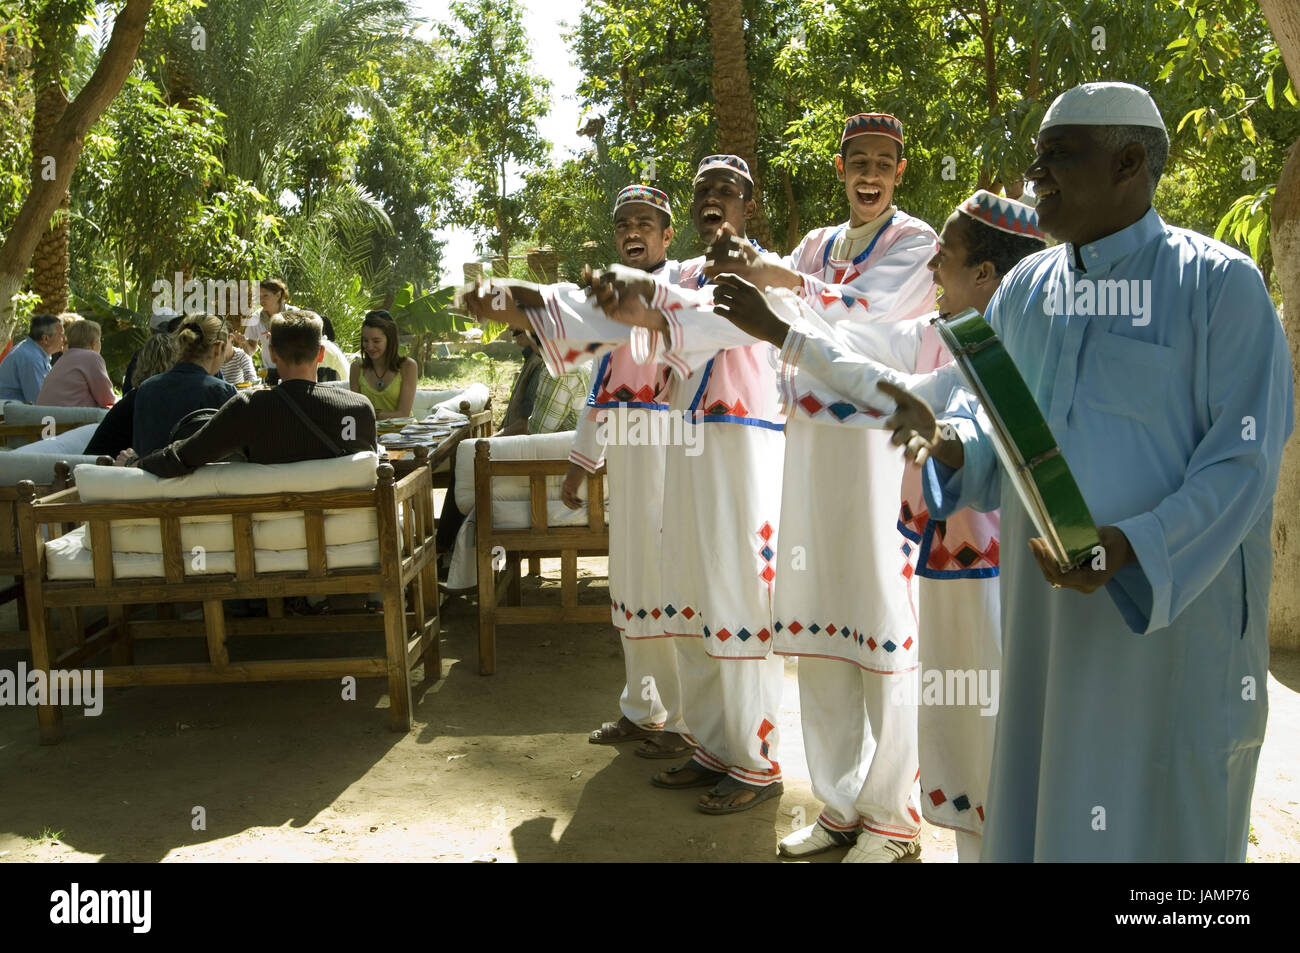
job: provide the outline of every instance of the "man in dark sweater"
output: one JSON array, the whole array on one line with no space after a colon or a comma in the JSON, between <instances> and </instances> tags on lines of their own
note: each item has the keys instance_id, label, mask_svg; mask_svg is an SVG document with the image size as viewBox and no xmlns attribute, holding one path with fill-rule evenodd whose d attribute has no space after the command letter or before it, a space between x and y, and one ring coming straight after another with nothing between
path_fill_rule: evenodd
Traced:
<instances>
[{"instance_id":1,"label":"man in dark sweater","mask_svg":"<svg viewBox=\"0 0 1300 953\"><path fill-rule=\"evenodd\" d=\"M275 388L241 393L229 400L198 432L144 457L138 465L159 478L183 475L206 463L222 460L235 451L241 451L249 462L261 464L288 463L377 449L377 431L374 410L368 399L343 388L319 386L316 381L316 368L324 356L321 319L312 312L298 311L272 318L270 332L270 353L282 381ZM299 408L315 428L309 426L288 402Z\"/></svg>"}]
</instances>

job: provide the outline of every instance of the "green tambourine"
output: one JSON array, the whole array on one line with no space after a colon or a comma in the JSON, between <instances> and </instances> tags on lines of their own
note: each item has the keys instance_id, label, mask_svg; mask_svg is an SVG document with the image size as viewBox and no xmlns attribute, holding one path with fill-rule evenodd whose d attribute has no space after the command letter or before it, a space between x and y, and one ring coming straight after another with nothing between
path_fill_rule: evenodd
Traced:
<instances>
[{"instance_id":1,"label":"green tambourine","mask_svg":"<svg viewBox=\"0 0 1300 953\"><path fill-rule=\"evenodd\" d=\"M945 320L937 318L932 323L992 422L994 446L1038 532L1045 540L1063 572L1090 556L1100 543L1096 525L1052 433L1019 371L990 326L975 309L967 309Z\"/></svg>"}]
</instances>

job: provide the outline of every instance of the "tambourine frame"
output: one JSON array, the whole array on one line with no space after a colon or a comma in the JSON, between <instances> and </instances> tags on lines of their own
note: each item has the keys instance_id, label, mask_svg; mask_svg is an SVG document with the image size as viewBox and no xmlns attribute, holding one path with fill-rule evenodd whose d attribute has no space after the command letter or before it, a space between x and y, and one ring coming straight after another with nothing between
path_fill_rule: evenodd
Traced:
<instances>
[{"instance_id":1,"label":"tambourine frame","mask_svg":"<svg viewBox=\"0 0 1300 953\"><path fill-rule=\"evenodd\" d=\"M967 384L978 399L991 425L990 435L999 459L1039 534L1046 542L1052 556L1062 571L1068 571L1088 557L1099 542L1095 527L1081 494L1055 442L1027 461L996 401L983 382L981 371L973 365L977 354L995 345L1015 377L1001 381L1004 387L1023 391L1024 415L1033 418L1033 424L1050 433L1023 379L997 337L974 309L967 309L945 320L936 318L934 324L944 344L951 353ZM1057 491L1075 498L1057 509L1078 513L1072 544L1067 544L1040 489L1039 476L1045 468L1053 469L1052 481ZM981 339L968 343L961 340L949 325L977 317L989 334Z\"/></svg>"}]
</instances>

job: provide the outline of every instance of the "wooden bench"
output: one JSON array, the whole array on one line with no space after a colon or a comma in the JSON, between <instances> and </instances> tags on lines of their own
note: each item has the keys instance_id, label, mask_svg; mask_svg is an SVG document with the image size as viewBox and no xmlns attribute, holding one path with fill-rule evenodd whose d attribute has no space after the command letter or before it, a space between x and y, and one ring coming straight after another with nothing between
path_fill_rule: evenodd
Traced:
<instances>
[{"instance_id":1,"label":"wooden bench","mask_svg":"<svg viewBox=\"0 0 1300 953\"><path fill-rule=\"evenodd\" d=\"M82 503L76 486L38 499L35 483L21 483L18 513L33 668L49 671L80 667L111 649L112 664L103 669L105 686L388 677L391 728L408 731L411 724L411 670L423 661L426 681L441 677L434 526L429 468L422 467L396 482L390 464L381 461L372 489L99 503ZM385 653L377 656L261 661L231 661L227 641L230 636L357 632L384 631ZM383 616L363 613L226 620L222 600L248 598L282 603L284 597L382 592ZM326 569L325 510L374 509L378 530L379 564L362 568ZM307 571L265 572L255 569L253 514L302 511L306 536ZM229 516L234 529L234 573L190 576L185 570L191 554L181 547L181 517ZM112 520L157 520L161 536L164 577L117 578L111 548ZM93 556L93 579L50 580L43 526L86 523ZM203 636L209 660L203 663L133 664L136 637ZM88 606L107 607L108 625L74 647L56 653L51 637L50 612ZM201 602L203 620L132 619L132 606ZM61 711L56 705L37 706L41 743L52 744L61 739Z\"/></svg>"},{"instance_id":2,"label":"wooden bench","mask_svg":"<svg viewBox=\"0 0 1300 953\"><path fill-rule=\"evenodd\" d=\"M0 591L0 605L17 600L18 631L26 631L26 605L23 595L23 566L19 539L17 507L20 496L19 481L12 484L0 484L0 577L8 576L13 578L13 583ZM49 468L50 472L34 483L37 495L46 495L72 486L72 467L67 461L57 461ZM111 466L111 458L100 456L97 461ZM68 531L73 527L67 526L60 531Z\"/></svg>"},{"instance_id":3,"label":"wooden bench","mask_svg":"<svg viewBox=\"0 0 1300 953\"><path fill-rule=\"evenodd\" d=\"M577 599L577 560L579 556L608 556L609 536L604 513L604 468L587 477L588 524L551 527L548 522L547 479L566 475L570 465L567 459L493 460L490 455L491 441L480 441L474 447L474 493L477 518L476 539L479 651L479 674L490 675L496 671L496 626L503 625L609 622L609 605L579 605ZM558 556L561 561L560 605L522 606L521 560ZM492 480L502 477L528 477L530 525L524 528L499 528L494 526Z\"/></svg>"}]
</instances>

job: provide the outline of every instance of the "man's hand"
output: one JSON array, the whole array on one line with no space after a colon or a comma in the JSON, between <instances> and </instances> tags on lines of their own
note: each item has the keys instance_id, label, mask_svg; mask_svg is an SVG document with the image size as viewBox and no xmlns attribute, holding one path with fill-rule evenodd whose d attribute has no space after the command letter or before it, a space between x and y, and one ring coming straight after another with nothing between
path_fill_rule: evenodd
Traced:
<instances>
[{"instance_id":1,"label":"man's hand","mask_svg":"<svg viewBox=\"0 0 1300 953\"><path fill-rule=\"evenodd\" d=\"M120 467L126 467L133 466L138 462L140 458L134 449L129 448L120 452L115 459L113 465Z\"/></svg>"},{"instance_id":2,"label":"man's hand","mask_svg":"<svg viewBox=\"0 0 1300 953\"><path fill-rule=\"evenodd\" d=\"M890 442L904 448L904 455L907 460L922 466L929 456L954 469L960 469L964 464L964 453L960 440L955 437L946 437L929 405L909 392L886 381L877 383L878 390L894 399L897 405L895 411L885 422L885 428L894 431Z\"/></svg>"},{"instance_id":3,"label":"man's hand","mask_svg":"<svg viewBox=\"0 0 1300 953\"><path fill-rule=\"evenodd\" d=\"M789 327L775 312L760 289L739 275L727 273L717 276L713 299L715 312L728 320L739 329L759 340L769 342L778 347L783 346Z\"/></svg>"},{"instance_id":4,"label":"man's hand","mask_svg":"<svg viewBox=\"0 0 1300 953\"><path fill-rule=\"evenodd\" d=\"M537 286L508 279L479 279L464 294L464 307L471 317L480 323L490 321L503 322L513 328L532 331L531 323L520 307L542 307L544 303Z\"/></svg>"},{"instance_id":5,"label":"man's hand","mask_svg":"<svg viewBox=\"0 0 1300 953\"><path fill-rule=\"evenodd\" d=\"M576 510L581 508L584 504L582 499L578 496L578 492L585 482L588 475L584 469L576 464L571 464L562 484L561 491L561 499L566 507Z\"/></svg>"},{"instance_id":6,"label":"man's hand","mask_svg":"<svg viewBox=\"0 0 1300 953\"><path fill-rule=\"evenodd\" d=\"M643 327L659 331L667 331L667 323L662 313L647 306L646 299L654 296L654 281L638 270L619 265L613 265L606 269L594 271L589 267L583 269L582 283L595 298L598 305L609 318L624 324Z\"/></svg>"},{"instance_id":7,"label":"man's hand","mask_svg":"<svg viewBox=\"0 0 1300 953\"><path fill-rule=\"evenodd\" d=\"M734 274L762 290L771 287L782 287L796 290L802 287L802 278L791 270L764 260L758 250L746 239L739 237L731 224L724 222L713 241L706 250L705 276L714 281L721 274Z\"/></svg>"},{"instance_id":8,"label":"man's hand","mask_svg":"<svg viewBox=\"0 0 1300 953\"><path fill-rule=\"evenodd\" d=\"M1089 594L1104 586L1121 568L1136 559L1129 542L1123 532L1114 526L1105 526L1097 528L1102 552L1094 551L1086 556L1078 567L1062 572L1045 541L1041 538L1029 539L1029 546L1045 578L1054 589L1068 588L1085 594Z\"/></svg>"}]
</instances>

